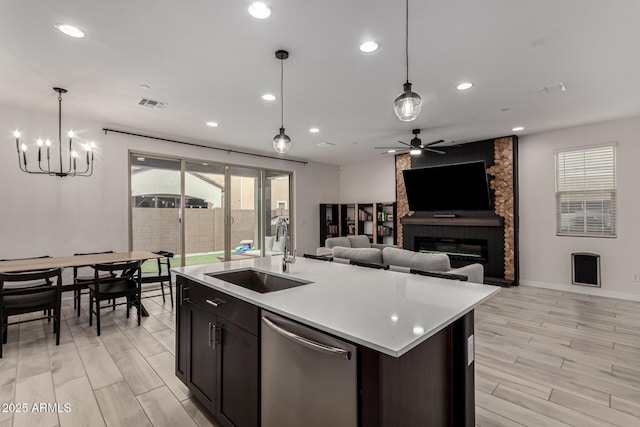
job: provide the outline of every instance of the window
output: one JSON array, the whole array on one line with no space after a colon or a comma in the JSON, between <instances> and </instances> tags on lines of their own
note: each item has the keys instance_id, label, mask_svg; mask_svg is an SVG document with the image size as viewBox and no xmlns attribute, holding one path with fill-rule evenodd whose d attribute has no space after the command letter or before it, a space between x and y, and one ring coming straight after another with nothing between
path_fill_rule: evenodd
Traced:
<instances>
[{"instance_id":1,"label":"window","mask_svg":"<svg viewBox=\"0 0 640 427\"><path fill-rule=\"evenodd\" d=\"M556 179L557 235L568 236L616 237L616 200L615 177L615 144L558 152L555 157Z\"/></svg>"}]
</instances>

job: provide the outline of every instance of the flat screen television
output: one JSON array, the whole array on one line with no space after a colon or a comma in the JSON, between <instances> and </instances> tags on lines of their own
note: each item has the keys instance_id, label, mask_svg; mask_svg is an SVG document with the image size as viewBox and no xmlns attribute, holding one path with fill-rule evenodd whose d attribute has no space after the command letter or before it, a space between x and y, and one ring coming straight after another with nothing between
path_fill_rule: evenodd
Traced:
<instances>
[{"instance_id":1,"label":"flat screen television","mask_svg":"<svg viewBox=\"0 0 640 427\"><path fill-rule=\"evenodd\" d=\"M409 207L413 211L442 211L465 210L491 210L491 205L485 161L475 161L477 162L464 163L404 170L403 173Z\"/></svg>"}]
</instances>

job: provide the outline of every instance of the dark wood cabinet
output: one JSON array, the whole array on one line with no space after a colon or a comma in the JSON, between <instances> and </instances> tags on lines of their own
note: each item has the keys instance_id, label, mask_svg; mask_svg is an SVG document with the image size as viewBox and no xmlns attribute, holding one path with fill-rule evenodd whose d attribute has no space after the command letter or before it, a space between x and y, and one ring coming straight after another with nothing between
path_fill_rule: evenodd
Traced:
<instances>
[{"instance_id":1,"label":"dark wood cabinet","mask_svg":"<svg viewBox=\"0 0 640 427\"><path fill-rule=\"evenodd\" d=\"M219 419L223 424L238 426L258 426L258 419L257 402L259 401L258 388L260 381L258 374L259 350L257 337L230 322L223 319L220 323L221 341L219 345L218 370L219 376L218 409ZM251 406L255 410L246 410Z\"/></svg>"},{"instance_id":2,"label":"dark wood cabinet","mask_svg":"<svg viewBox=\"0 0 640 427\"><path fill-rule=\"evenodd\" d=\"M188 282L183 276L177 276L176 286L177 304L178 308L176 311L176 332L175 349L175 369L176 375L185 385L187 381L187 374L188 340L188 330L189 318L187 309L181 309L187 297L188 289Z\"/></svg>"},{"instance_id":3,"label":"dark wood cabinet","mask_svg":"<svg viewBox=\"0 0 640 427\"><path fill-rule=\"evenodd\" d=\"M188 334L189 350L187 377L187 386L209 410L215 413L217 397L217 352L216 339L217 331L216 316L194 304L187 302L181 308L188 310L189 323Z\"/></svg>"},{"instance_id":4,"label":"dark wood cabinet","mask_svg":"<svg viewBox=\"0 0 640 427\"><path fill-rule=\"evenodd\" d=\"M259 401L258 388L259 382L258 309L254 306L178 275L178 297L176 349L176 374L198 399L222 425L232 427L257 426L259 418Z\"/></svg>"}]
</instances>

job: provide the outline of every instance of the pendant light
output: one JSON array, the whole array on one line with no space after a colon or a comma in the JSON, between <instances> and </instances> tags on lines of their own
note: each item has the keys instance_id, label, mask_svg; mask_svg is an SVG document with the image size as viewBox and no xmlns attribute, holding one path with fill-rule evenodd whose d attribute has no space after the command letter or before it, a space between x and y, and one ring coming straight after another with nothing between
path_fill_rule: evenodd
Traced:
<instances>
[{"instance_id":1,"label":"pendant light","mask_svg":"<svg viewBox=\"0 0 640 427\"><path fill-rule=\"evenodd\" d=\"M421 97L410 89L412 85L409 81L408 37L409 32L408 28L409 10L408 0L406 0L406 51L406 73L407 79L403 86L403 90L404 92L397 97L394 102L394 112L401 121L411 121L415 120L421 111L422 103Z\"/></svg>"},{"instance_id":2,"label":"pendant light","mask_svg":"<svg viewBox=\"0 0 640 427\"><path fill-rule=\"evenodd\" d=\"M289 53L284 50L279 50L275 52L276 59L280 60L281 66L281 89L280 93L281 95L280 99L281 103L281 126L279 130L279 134L273 138L273 147L276 152L283 154L287 152L290 148L291 144L291 140L285 133L283 114L284 109L283 86L283 61L289 57Z\"/></svg>"}]
</instances>

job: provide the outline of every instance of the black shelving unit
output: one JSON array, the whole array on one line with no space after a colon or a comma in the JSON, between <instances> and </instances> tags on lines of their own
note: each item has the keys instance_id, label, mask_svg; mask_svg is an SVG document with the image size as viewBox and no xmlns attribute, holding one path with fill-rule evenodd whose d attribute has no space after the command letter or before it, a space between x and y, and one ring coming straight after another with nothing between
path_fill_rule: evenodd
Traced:
<instances>
[{"instance_id":1,"label":"black shelving unit","mask_svg":"<svg viewBox=\"0 0 640 427\"><path fill-rule=\"evenodd\" d=\"M341 223L340 232L340 236L357 235L356 222L356 214L357 204L340 204L340 219Z\"/></svg>"},{"instance_id":2,"label":"black shelving unit","mask_svg":"<svg viewBox=\"0 0 640 427\"><path fill-rule=\"evenodd\" d=\"M340 204L320 204L320 246L324 246L326 238L336 237L340 235L340 221L339 223L340 215Z\"/></svg>"},{"instance_id":3,"label":"black shelving unit","mask_svg":"<svg viewBox=\"0 0 640 427\"><path fill-rule=\"evenodd\" d=\"M376 243L391 244L396 245L397 241L396 226L397 210L395 201L390 203L376 203Z\"/></svg>"}]
</instances>

